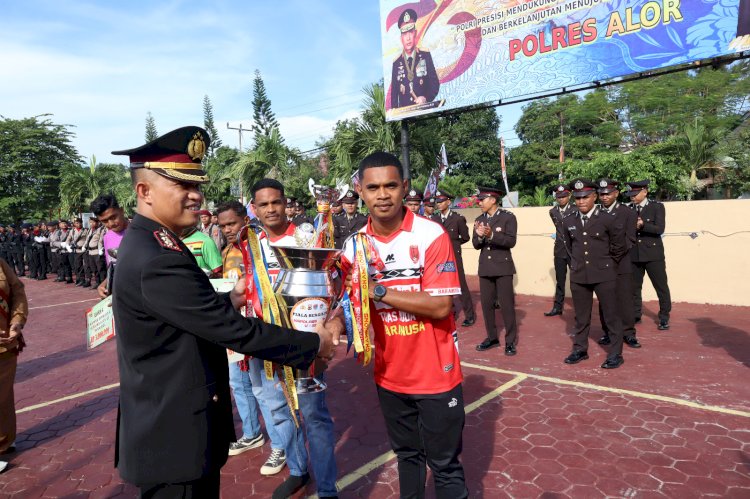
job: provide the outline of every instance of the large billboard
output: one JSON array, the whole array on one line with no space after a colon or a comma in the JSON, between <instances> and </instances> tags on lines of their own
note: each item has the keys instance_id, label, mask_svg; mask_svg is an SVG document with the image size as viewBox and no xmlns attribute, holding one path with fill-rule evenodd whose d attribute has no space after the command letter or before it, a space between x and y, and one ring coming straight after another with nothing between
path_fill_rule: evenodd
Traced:
<instances>
[{"instance_id":1,"label":"large billboard","mask_svg":"<svg viewBox=\"0 0 750 499\"><path fill-rule=\"evenodd\" d=\"M381 0L382 61L386 94L386 115L390 121L446 110L551 91L734 53L750 49L750 0L423 0L408 3L398 0Z\"/></svg>"}]
</instances>

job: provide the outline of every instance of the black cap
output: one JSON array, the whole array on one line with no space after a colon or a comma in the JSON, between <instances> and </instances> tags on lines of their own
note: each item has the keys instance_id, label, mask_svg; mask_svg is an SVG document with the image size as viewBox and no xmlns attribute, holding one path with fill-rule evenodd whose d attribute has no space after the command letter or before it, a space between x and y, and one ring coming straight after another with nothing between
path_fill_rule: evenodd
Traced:
<instances>
[{"instance_id":1,"label":"black cap","mask_svg":"<svg viewBox=\"0 0 750 499\"><path fill-rule=\"evenodd\" d=\"M440 202L453 199L453 196L449 193L445 191L441 190L437 190L434 195L434 201L436 202Z\"/></svg>"},{"instance_id":2,"label":"black cap","mask_svg":"<svg viewBox=\"0 0 750 499\"><path fill-rule=\"evenodd\" d=\"M579 178L572 181L569 185L569 187L572 192L573 196L577 198L581 198L586 197L591 194L596 193L597 184L591 180Z\"/></svg>"},{"instance_id":3,"label":"black cap","mask_svg":"<svg viewBox=\"0 0 750 499\"><path fill-rule=\"evenodd\" d=\"M9 227L7 228L16 229L16 225L13 223L12 223L7 226Z\"/></svg>"},{"instance_id":4,"label":"black cap","mask_svg":"<svg viewBox=\"0 0 750 499\"><path fill-rule=\"evenodd\" d=\"M202 128L194 126L187 126L172 131L142 146L126 150L112 151L113 155L129 155L131 169L144 168L149 169L165 177L183 182L201 184L209 181L207 174L202 167L201 162L210 144L211 139L207 132Z\"/></svg>"},{"instance_id":5,"label":"black cap","mask_svg":"<svg viewBox=\"0 0 750 499\"><path fill-rule=\"evenodd\" d=\"M352 204L357 202L359 198L359 196L352 190L348 190L341 200L340 199L341 203L345 203Z\"/></svg>"},{"instance_id":6,"label":"black cap","mask_svg":"<svg viewBox=\"0 0 750 499\"><path fill-rule=\"evenodd\" d=\"M429 198L423 202L424 206L433 207L435 206L436 199L435 197L431 197Z\"/></svg>"},{"instance_id":7,"label":"black cap","mask_svg":"<svg viewBox=\"0 0 750 499\"><path fill-rule=\"evenodd\" d=\"M421 202L423 198L422 194L418 191L414 189L411 189L407 194L405 198L406 203L407 202L412 201L416 201Z\"/></svg>"},{"instance_id":8,"label":"black cap","mask_svg":"<svg viewBox=\"0 0 750 499\"><path fill-rule=\"evenodd\" d=\"M504 190L496 187L477 187L477 191L476 198L480 200L484 199L488 197L494 197L498 199L502 198Z\"/></svg>"},{"instance_id":9,"label":"black cap","mask_svg":"<svg viewBox=\"0 0 750 499\"><path fill-rule=\"evenodd\" d=\"M603 178L598 180L597 184L598 186L597 192L601 194L605 194L610 193L616 190L619 191L619 182L608 178Z\"/></svg>"},{"instance_id":10,"label":"black cap","mask_svg":"<svg viewBox=\"0 0 750 499\"><path fill-rule=\"evenodd\" d=\"M33 228L32 224L28 223L25 223L21 224L21 229L28 229L26 230Z\"/></svg>"},{"instance_id":11,"label":"black cap","mask_svg":"<svg viewBox=\"0 0 750 499\"><path fill-rule=\"evenodd\" d=\"M292 197L287 197L286 200L287 205L290 207L294 207L294 206L296 202L296 198Z\"/></svg>"},{"instance_id":12,"label":"black cap","mask_svg":"<svg viewBox=\"0 0 750 499\"><path fill-rule=\"evenodd\" d=\"M415 29L416 27L417 14L415 10L411 9L406 9L400 16L398 20L398 27L402 33L410 31Z\"/></svg>"},{"instance_id":13,"label":"black cap","mask_svg":"<svg viewBox=\"0 0 750 499\"><path fill-rule=\"evenodd\" d=\"M553 193L555 197L555 198L559 198L566 197L570 195L570 190L567 184L558 184L554 186Z\"/></svg>"},{"instance_id":14,"label":"black cap","mask_svg":"<svg viewBox=\"0 0 750 499\"><path fill-rule=\"evenodd\" d=\"M624 195L631 197L636 195L642 190L648 188L650 181L646 179L646 180L626 182L625 185L625 190Z\"/></svg>"}]
</instances>

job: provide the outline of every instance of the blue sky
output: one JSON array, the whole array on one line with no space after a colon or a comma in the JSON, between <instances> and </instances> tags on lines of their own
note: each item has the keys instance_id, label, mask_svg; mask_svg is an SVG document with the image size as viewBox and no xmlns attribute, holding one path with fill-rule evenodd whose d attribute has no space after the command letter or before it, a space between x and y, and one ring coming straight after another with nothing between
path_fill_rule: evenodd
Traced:
<instances>
[{"instance_id":1,"label":"blue sky","mask_svg":"<svg viewBox=\"0 0 750 499\"><path fill-rule=\"evenodd\" d=\"M382 78L379 2L327 0L229 1L154 1L100 2L26 0L5 2L0 20L0 53L4 54L0 80L0 115L17 119L51 112L54 122L76 126L74 144L85 158L95 154L98 162L124 162L124 158L109 155L110 151L143 144L146 114L151 111L160 134L187 124L203 125L202 101L205 94L213 101L215 124L225 145L237 146L237 132L226 129L227 124L249 126L252 122L252 81L255 68L260 70L287 144L305 150L313 148L317 138L330 136L335 121L356 116L362 102L362 88ZM505 141L515 134L511 130L520 113L520 105L500 108ZM251 134L246 134L245 146L250 144Z\"/></svg>"}]
</instances>

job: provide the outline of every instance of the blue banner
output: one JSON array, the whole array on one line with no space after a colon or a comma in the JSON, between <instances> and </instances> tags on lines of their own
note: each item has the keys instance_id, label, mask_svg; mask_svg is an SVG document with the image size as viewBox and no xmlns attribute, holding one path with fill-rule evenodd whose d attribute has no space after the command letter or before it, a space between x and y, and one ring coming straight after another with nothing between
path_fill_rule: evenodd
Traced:
<instances>
[{"instance_id":1,"label":"blue banner","mask_svg":"<svg viewBox=\"0 0 750 499\"><path fill-rule=\"evenodd\" d=\"M750 49L750 0L424 0L408 3L397 0L381 0L381 25L387 120L392 121L434 112L548 92L734 53Z\"/></svg>"}]
</instances>

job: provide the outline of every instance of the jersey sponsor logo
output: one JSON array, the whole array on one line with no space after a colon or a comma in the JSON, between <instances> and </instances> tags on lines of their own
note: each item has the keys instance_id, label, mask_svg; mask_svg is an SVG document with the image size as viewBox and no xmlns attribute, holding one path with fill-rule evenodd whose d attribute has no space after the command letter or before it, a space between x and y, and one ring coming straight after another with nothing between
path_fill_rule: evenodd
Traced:
<instances>
[{"instance_id":1,"label":"jersey sponsor logo","mask_svg":"<svg viewBox=\"0 0 750 499\"><path fill-rule=\"evenodd\" d=\"M425 290L432 296L440 296L449 295L460 294L461 290L459 286L455 288L445 288L433 289Z\"/></svg>"},{"instance_id":2,"label":"jersey sponsor logo","mask_svg":"<svg viewBox=\"0 0 750 499\"><path fill-rule=\"evenodd\" d=\"M444 273L442 272L451 273L456 272L456 269L455 262L451 261L447 261L449 262L442 263L437 265L436 268L437 273Z\"/></svg>"},{"instance_id":3,"label":"jersey sponsor logo","mask_svg":"<svg viewBox=\"0 0 750 499\"><path fill-rule=\"evenodd\" d=\"M444 372L449 372L454 368L454 364L452 363L450 364L448 364L443 367ZM453 400L455 400L454 398Z\"/></svg>"},{"instance_id":4,"label":"jersey sponsor logo","mask_svg":"<svg viewBox=\"0 0 750 499\"><path fill-rule=\"evenodd\" d=\"M457 406L457 400L456 398L452 398L448 404L448 407L452 408Z\"/></svg>"},{"instance_id":5,"label":"jersey sponsor logo","mask_svg":"<svg viewBox=\"0 0 750 499\"><path fill-rule=\"evenodd\" d=\"M410 336L418 334L425 330L425 326L423 322L419 321L418 323L406 324L399 324L390 326L384 325L385 332L387 336Z\"/></svg>"}]
</instances>

